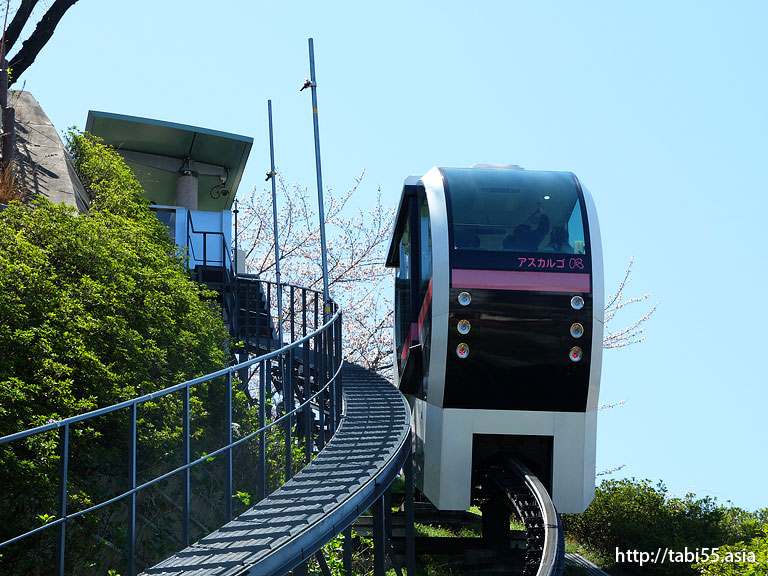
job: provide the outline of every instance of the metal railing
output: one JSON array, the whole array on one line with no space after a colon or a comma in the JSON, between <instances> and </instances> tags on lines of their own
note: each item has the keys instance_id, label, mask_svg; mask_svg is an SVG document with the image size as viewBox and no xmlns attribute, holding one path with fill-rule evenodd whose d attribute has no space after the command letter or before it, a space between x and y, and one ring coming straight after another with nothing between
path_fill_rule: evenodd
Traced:
<instances>
[{"instance_id":1,"label":"metal railing","mask_svg":"<svg viewBox=\"0 0 768 576\"><path fill-rule=\"evenodd\" d=\"M187 210L186 241L190 262L194 261L197 275L197 280L203 282L210 281L205 276L206 271L213 269L221 285L220 291L222 308L226 319L232 321L232 316L238 305L235 284L235 279L237 271L232 256L227 248L228 244L223 231L196 230L191 211ZM214 244L218 245L217 254L210 258L208 257L209 237L215 238ZM202 259L196 254L194 238L202 237Z\"/></svg>"},{"instance_id":2,"label":"metal railing","mask_svg":"<svg viewBox=\"0 0 768 576\"><path fill-rule=\"evenodd\" d=\"M118 505L121 509L108 520L113 523L116 516L122 519L121 544L106 540L101 534L91 534L108 550L113 562L123 564L117 572L134 576L138 565L151 566L158 558L139 558L139 533L161 532L161 528L137 512L139 501L151 490L172 481L181 501L168 506L168 511L179 510L182 538L174 544L177 550L190 545L194 523L196 539L210 530L193 517L193 504L207 496L197 486L221 485L224 501L224 522L232 521L238 494L246 501L251 497L235 481L238 470L247 472L250 478L256 468L256 501L264 498L271 488L268 468L283 483L324 446L339 425L341 418L341 312L335 304L330 320L321 325L307 321L307 311L311 306L292 307L290 315L278 323L279 328L291 336L291 343L207 375L123 402L0 438L0 450L7 454L43 435L58 431L59 476L58 481L58 508L52 516L40 509L38 517L46 517L45 523L0 541L0 556L14 545L35 548L37 540L33 536L55 532L55 573L62 576L74 570L67 562L68 530L103 510ZM84 505L71 464L78 457L72 449L75 444L82 450L90 450L88 443L72 441L82 435L77 425L84 423L96 427L96 420L117 414L127 421L126 461L128 488L88 506ZM181 395L181 430L171 443L176 448L163 462L171 470L159 471L160 463L139 471L139 444L153 433L152 424L143 412L175 395ZM223 404L223 425L214 445L194 448L202 431L192 429L203 417L195 393L204 388L210 401L219 391L223 397L216 400ZM283 292L305 303L319 300L317 291L288 285ZM269 459L267 443L270 435L283 444ZM206 473L206 466L214 461L223 466L223 474ZM0 572L7 573L9 556L0 560ZM250 446L251 451L236 457L236 449ZM243 401L242 391L249 391L250 402ZM167 548L154 555L168 555ZM164 500L174 500L164 492ZM0 526L4 523L0 510ZM174 459L182 463L173 466Z\"/></svg>"},{"instance_id":3,"label":"metal railing","mask_svg":"<svg viewBox=\"0 0 768 576\"><path fill-rule=\"evenodd\" d=\"M196 230L192 216L192 211L187 210L187 247L189 248L190 254L196 262L201 262L205 266L214 266L221 267L233 272L235 269L233 260L227 248L228 243L223 232L219 230L212 231L208 230ZM215 242L219 247L217 256L208 258L208 236L220 238L220 241ZM191 240L193 235L202 236L202 258L198 258L194 249L194 244Z\"/></svg>"}]
</instances>

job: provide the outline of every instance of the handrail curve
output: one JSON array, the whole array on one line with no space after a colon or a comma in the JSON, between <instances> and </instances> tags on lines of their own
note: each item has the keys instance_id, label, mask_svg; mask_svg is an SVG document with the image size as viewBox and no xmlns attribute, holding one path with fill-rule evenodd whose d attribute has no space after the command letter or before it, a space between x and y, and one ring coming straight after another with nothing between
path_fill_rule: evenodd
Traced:
<instances>
[{"instance_id":1,"label":"handrail curve","mask_svg":"<svg viewBox=\"0 0 768 576\"><path fill-rule=\"evenodd\" d=\"M277 349L258 355L208 374L115 404L1 437L0 446L54 431L60 430L59 449L62 464L59 485L59 508L55 518L40 526L0 542L0 549L47 530L58 530L57 542L64 543L68 522L118 502L124 502L128 508L127 574L136 574L136 498L139 493L175 475L186 474L188 486L192 469L216 456L226 454L229 470L224 488L230 495L227 501L227 513L232 519L232 454L235 447L259 436L262 479L265 470L264 441L268 430L287 421L285 482L291 477L291 460L289 447L292 443L290 424L302 410L306 414L320 398L320 436L317 441L318 449L325 447L326 435L332 435L339 424L341 408L334 403L341 398L341 309L334 303L331 317L319 326L317 318L313 328L307 324L306 310L293 311L304 316L304 322L297 334L291 325L290 335L299 337ZM183 431L186 461L172 470L151 478L140 484L136 481L137 421L137 406L186 390L185 421L189 422L190 407L189 392L196 386L225 376L229 398L225 404L229 411L226 424L227 436L223 440L224 444L194 460L190 459L190 425L186 424ZM130 410L131 439L128 458L132 460L128 490L81 510L68 512L68 472L70 428L76 424L123 410ZM232 410L233 379L248 372L254 366L258 367L260 418L258 429L241 438L232 438ZM290 372L290 382L286 377L281 382L284 407L267 423L264 413L266 384L278 386L272 379L274 363L279 363L279 373L285 376ZM189 544L190 501L188 488L184 497L185 528L182 543ZM299 378L298 368L303 362L316 363L304 368L304 393L294 402L294 395L299 393L294 377ZM64 574L65 546L57 546L55 573ZM304 302L318 297L319 291L285 283L284 286L303 291ZM251 285L269 285L274 284L250 277L242 280ZM311 425L306 431L308 442L315 444ZM329 414L327 428L323 420L325 401ZM244 313L263 313L263 308ZM264 490L264 480L260 485L260 493ZM271 320L268 302L266 313ZM307 461L312 456L307 449Z\"/></svg>"}]
</instances>

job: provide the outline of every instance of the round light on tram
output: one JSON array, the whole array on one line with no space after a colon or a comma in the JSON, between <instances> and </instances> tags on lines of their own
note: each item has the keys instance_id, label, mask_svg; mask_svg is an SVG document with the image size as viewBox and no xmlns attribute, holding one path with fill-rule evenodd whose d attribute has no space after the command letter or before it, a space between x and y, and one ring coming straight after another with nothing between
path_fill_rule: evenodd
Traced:
<instances>
[{"instance_id":1,"label":"round light on tram","mask_svg":"<svg viewBox=\"0 0 768 576\"><path fill-rule=\"evenodd\" d=\"M458 322L457 327L458 332L463 335L468 334L471 328L471 325L469 321L465 319L463 319Z\"/></svg>"},{"instance_id":2,"label":"round light on tram","mask_svg":"<svg viewBox=\"0 0 768 576\"><path fill-rule=\"evenodd\" d=\"M583 355L583 351L580 347L576 346L575 346L571 348L569 356L571 360L571 361L576 362L580 361Z\"/></svg>"},{"instance_id":3,"label":"round light on tram","mask_svg":"<svg viewBox=\"0 0 768 576\"><path fill-rule=\"evenodd\" d=\"M584 304L584 299L580 296L573 296L571 300L571 304L572 308L576 310L580 310L583 308Z\"/></svg>"},{"instance_id":4,"label":"round light on tram","mask_svg":"<svg viewBox=\"0 0 768 576\"><path fill-rule=\"evenodd\" d=\"M468 292L464 291L465 292L461 292L458 296L458 301L460 305L465 306L469 305L471 301L471 296Z\"/></svg>"},{"instance_id":5,"label":"round light on tram","mask_svg":"<svg viewBox=\"0 0 768 576\"><path fill-rule=\"evenodd\" d=\"M465 343L460 343L457 347L456 352L458 357L462 359L467 358L469 354L469 346Z\"/></svg>"},{"instance_id":6,"label":"round light on tram","mask_svg":"<svg viewBox=\"0 0 768 576\"><path fill-rule=\"evenodd\" d=\"M570 334L575 338L579 338L583 336L584 332L584 328L582 324L578 323L573 323L570 328Z\"/></svg>"}]
</instances>

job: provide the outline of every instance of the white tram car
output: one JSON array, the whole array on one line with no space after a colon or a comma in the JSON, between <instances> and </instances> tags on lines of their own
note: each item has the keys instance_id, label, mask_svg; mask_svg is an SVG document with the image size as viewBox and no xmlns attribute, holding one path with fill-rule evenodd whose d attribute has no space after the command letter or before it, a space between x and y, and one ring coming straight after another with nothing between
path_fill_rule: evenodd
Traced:
<instances>
[{"instance_id":1,"label":"white tram car","mask_svg":"<svg viewBox=\"0 0 768 576\"><path fill-rule=\"evenodd\" d=\"M495 453L513 454L525 462L547 487L559 512L582 512L594 497L597 410L602 354L604 297L601 246L597 216L591 196L572 173L532 171L517 168L477 167L469 168L433 168L422 177L409 177L404 184L386 264L396 269L395 382L411 403L414 435L414 459L417 487L441 510L468 510L473 496L473 474Z\"/></svg>"}]
</instances>

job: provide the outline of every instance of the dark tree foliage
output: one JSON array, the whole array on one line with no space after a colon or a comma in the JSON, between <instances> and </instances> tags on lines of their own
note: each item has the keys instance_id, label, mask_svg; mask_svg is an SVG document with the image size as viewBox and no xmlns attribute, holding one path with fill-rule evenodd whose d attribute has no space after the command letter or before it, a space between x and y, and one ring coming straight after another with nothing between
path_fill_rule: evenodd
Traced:
<instances>
[{"instance_id":1,"label":"dark tree foliage","mask_svg":"<svg viewBox=\"0 0 768 576\"><path fill-rule=\"evenodd\" d=\"M75 215L71 209L40 200L29 206L14 203L0 214L0 436L112 404L220 369L227 361L227 335L218 308L212 304L211 294L189 279L182 259L162 224L151 213L134 176L117 154L87 135L70 134L69 147L78 170L93 200L90 215ZM0 542L56 517L59 456L57 432L0 446ZM125 490L126 470L127 414L122 413L72 429L68 509L73 511ZM139 475L146 474L179 444L181 397L170 397L144 405L139 415ZM211 415L224 401L224 381L196 388L193 403L195 453L206 450L206 442L224 432ZM30 555L26 546L0 550L0 573L33 573L47 564L55 532L32 543L38 548ZM85 546L115 538L106 534L109 519L104 515L82 520L87 536L78 539ZM82 565L72 567L76 573L89 573ZM70 554L72 563L79 553L75 546Z\"/></svg>"}]
</instances>

